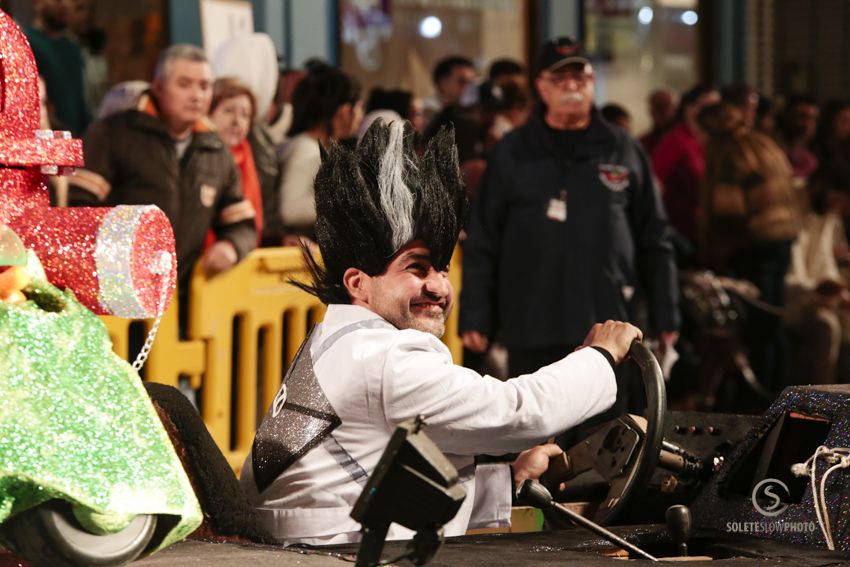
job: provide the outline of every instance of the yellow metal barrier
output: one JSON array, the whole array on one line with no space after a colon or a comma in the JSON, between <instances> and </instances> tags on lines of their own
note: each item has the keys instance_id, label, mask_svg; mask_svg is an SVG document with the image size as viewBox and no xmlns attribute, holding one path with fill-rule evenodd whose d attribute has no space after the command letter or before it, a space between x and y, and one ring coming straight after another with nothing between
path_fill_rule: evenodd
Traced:
<instances>
[{"instance_id":1,"label":"yellow metal barrier","mask_svg":"<svg viewBox=\"0 0 850 567\"><path fill-rule=\"evenodd\" d=\"M171 385L176 387L180 376L186 376L192 388L200 389L205 365L205 344L199 340L179 340L177 294L162 319L156 341L144 368L145 380ZM101 319L105 324L112 340L114 351L124 359L128 359L130 326L134 323L144 324L145 335L149 331L153 320L137 321L111 316L102 316Z\"/></svg>"},{"instance_id":2,"label":"yellow metal barrier","mask_svg":"<svg viewBox=\"0 0 850 567\"><path fill-rule=\"evenodd\" d=\"M454 251L450 264L449 271L449 278L452 284L454 291L454 307L446 323L446 330L442 340L448 347L456 364L462 364L463 356L463 348L462 341L458 333L459 305L459 297L461 286L462 264L462 256L461 249L458 245Z\"/></svg>"},{"instance_id":3,"label":"yellow metal barrier","mask_svg":"<svg viewBox=\"0 0 850 567\"><path fill-rule=\"evenodd\" d=\"M200 390L201 415L215 440L234 470L239 470L250 449L256 429L279 388L283 376L310 328L323 317L325 307L319 300L288 283L289 279L302 280L308 276L299 248L258 248L230 271L208 280L197 268L191 284L187 340L179 341L176 299L165 315L145 370L147 379L176 386L180 376L188 376L192 387ZM113 317L102 317L113 340L115 350L121 357L127 358L130 321ZM448 320L444 340L458 363L462 356L462 345L457 333L457 307ZM460 288L460 253L456 250L450 269L450 278L456 291Z\"/></svg>"},{"instance_id":4,"label":"yellow metal barrier","mask_svg":"<svg viewBox=\"0 0 850 567\"><path fill-rule=\"evenodd\" d=\"M289 278L304 278L305 269L299 248L260 249L248 256L234 269L208 280L196 270L190 294L189 337L203 339L207 346L204 378L201 390L201 414L211 433L228 460L235 469L239 467L250 449L259 420L271 403L280 385L284 370L290 363L311 326L324 315L324 306L319 300L288 283ZM238 364L234 367L232 356L235 352ZM234 328L239 339L234 343Z\"/></svg>"}]
</instances>

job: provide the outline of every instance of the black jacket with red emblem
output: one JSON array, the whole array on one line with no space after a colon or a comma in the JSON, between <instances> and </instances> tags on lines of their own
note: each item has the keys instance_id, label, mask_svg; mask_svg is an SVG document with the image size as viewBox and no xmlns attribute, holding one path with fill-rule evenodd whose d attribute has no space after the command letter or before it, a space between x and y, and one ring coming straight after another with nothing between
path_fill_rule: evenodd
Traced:
<instances>
[{"instance_id":1,"label":"black jacket with red emblem","mask_svg":"<svg viewBox=\"0 0 850 567\"><path fill-rule=\"evenodd\" d=\"M162 209L171 222L175 234L179 284L182 292L186 290L193 266L202 253L207 232L211 227L218 238L231 241L241 259L256 246L253 206L243 196L239 173L230 151L221 140L208 120L199 121L195 126L190 140L181 158L158 113L153 98L147 94L142 96L136 109L120 112L92 124L84 136L85 167L69 178L69 206L155 205Z\"/></svg>"},{"instance_id":2,"label":"black jacket with red emblem","mask_svg":"<svg viewBox=\"0 0 850 567\"><path fill-rule=\"evenodd\" d=\"M584 132L571 134L573 151L567 156L538 108L527 124L511 132L492 151L481 190L473 201L463 253L463 284L460 305L460 329L492 334L498 328L508 348L531 349L581 343L592 325L608 319L634 321L634 300L642 294L648 301L651 332L674 331L679 324L676 272L666 217L653 181L648 161L638 142L603 120L594 108L590 124Z\"/></svg>"}]
</instances>

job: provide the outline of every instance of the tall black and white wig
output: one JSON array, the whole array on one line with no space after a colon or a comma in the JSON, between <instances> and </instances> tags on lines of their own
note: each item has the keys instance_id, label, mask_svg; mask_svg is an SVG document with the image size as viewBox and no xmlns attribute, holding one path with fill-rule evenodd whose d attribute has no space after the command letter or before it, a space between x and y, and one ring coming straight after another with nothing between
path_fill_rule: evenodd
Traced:
<instances>
[{"instance_id":1,"label":"tall black and white wig","mask_svg":"<svg viewBox=\"0 0 850 567\"><path fill-rule=\"evenodd\" d=\"M468 200L459 168L453 130L445 127L431 140L420 159L414 147L415 132L407 121L394 121L388 124L378 119L369 129L353 151L337 144L333 144L323 160L314 182L317 221L315 231L323 263L318 263L307 247L303 247L313 283L292 282L327 303L350 303L350 298L343 284L343 275L349 267L360 269L371 276L382 274L396 253L414 240L422 240L430 250L432 263L439 271L447 268L466 215Z\"/></svg>"}]
</instances>

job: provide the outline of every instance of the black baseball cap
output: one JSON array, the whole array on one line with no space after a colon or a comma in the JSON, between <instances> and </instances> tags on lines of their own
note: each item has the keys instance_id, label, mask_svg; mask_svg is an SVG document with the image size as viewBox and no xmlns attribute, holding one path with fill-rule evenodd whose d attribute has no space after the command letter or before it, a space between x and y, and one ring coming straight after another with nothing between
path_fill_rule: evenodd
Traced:
<instances>
[{"instance_id":1,"label":"black baseball cap","mask_svg":"<svg viewBox=\"0 0 850 567\"><path fill-rule=\"evenodd\" d=\"M568 64L591 64L587 56L582 44L574 38L568 36L555 38L544 43L538 55L536 71L538 74L545 70L551 71L555 71Z\"/></svg>"}]
</instances>

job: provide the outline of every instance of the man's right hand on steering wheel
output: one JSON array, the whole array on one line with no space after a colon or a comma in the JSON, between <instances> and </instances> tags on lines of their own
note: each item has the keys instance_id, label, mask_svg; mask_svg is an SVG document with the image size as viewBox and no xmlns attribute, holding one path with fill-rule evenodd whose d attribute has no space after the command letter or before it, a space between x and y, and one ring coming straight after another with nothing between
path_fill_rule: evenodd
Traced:
<instances>
[{"instance_id":1,"label":"man's right hand on steering wheel","mask_svg":"<svg viewBox=\"0 0 850 567\"><path fill-rule=\"evenodd\" d=\"M640 341L643 337L641 330L631 324L618 321L609 320L604 323L598 323L592 326L581 347L598 347L606 350L613 357L615 364L619 364L627 355L633 341Z\"/></svg>"}]
</instances>

